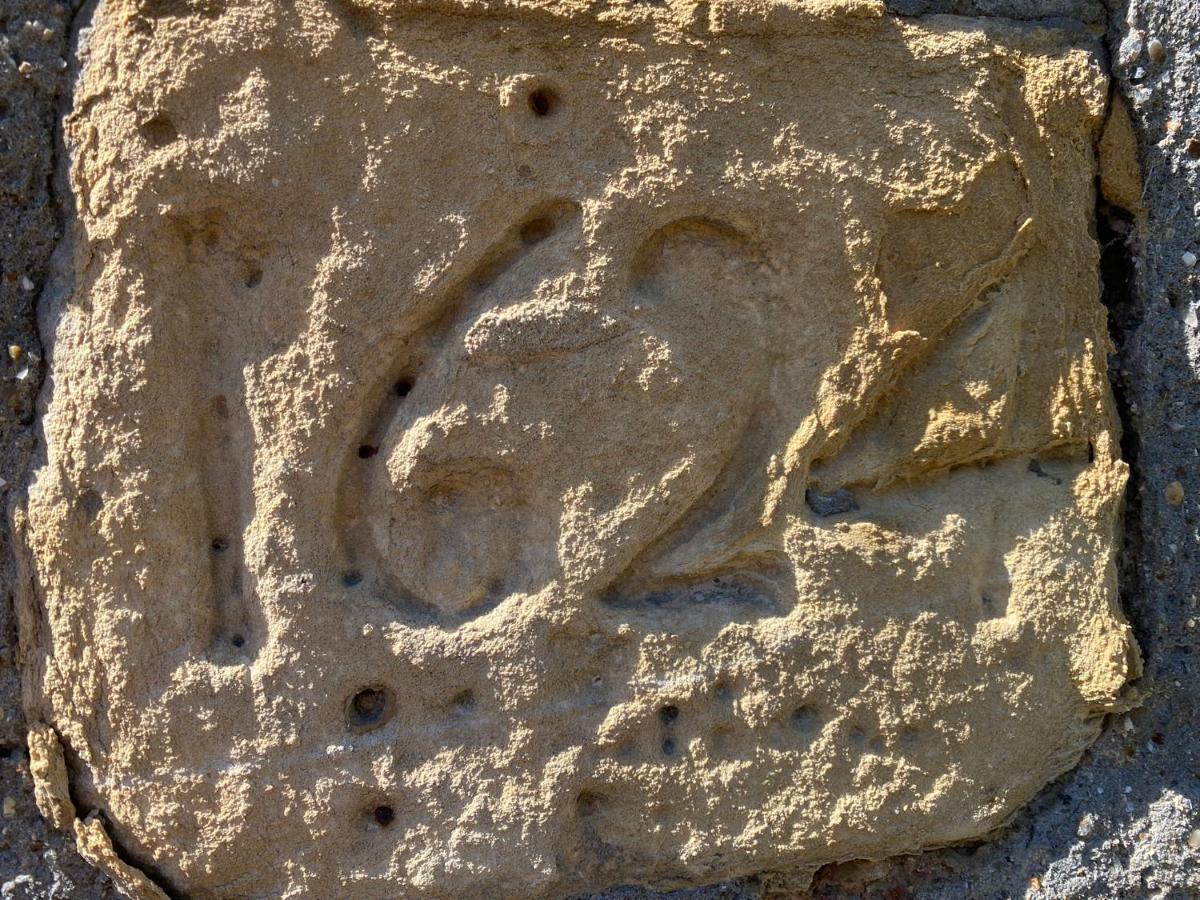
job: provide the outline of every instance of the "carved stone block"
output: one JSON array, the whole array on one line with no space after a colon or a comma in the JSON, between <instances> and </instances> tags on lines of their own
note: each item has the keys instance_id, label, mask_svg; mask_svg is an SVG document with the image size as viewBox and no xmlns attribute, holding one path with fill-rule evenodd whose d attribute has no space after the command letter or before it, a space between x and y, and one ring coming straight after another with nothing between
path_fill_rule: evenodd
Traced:
<instances>
[{"instance_id":1,"label":"carved stone block","mask_svg":"<svg viewBox=\"0 0 1200 900\"><path fill-rule=\"evenodd\" d=\"M981 837L1077 760L1140 666L1115 596L1114 552L1125 482L1106 370L1106 314L1098 301L1094 149L1105 109L1107 80L1086 33L950 18L907 21L883 15L880 2L115 2L100 5L66 132L78 209L66 279L42 326L52 343L44 454L19 517L28 547L24 604L28 710L61 742L74 812L117 876L153 891L132 866L191 897L560 897L570 891L634 881L666 886L884 855ZM40 787L63 813L66 773Z\"/></svg>"}]
</instances>

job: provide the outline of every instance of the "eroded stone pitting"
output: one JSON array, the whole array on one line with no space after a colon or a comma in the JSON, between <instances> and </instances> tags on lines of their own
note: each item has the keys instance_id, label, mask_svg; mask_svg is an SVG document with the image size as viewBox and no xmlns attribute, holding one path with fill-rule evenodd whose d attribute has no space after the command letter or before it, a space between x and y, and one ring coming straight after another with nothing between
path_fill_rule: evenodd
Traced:
<instances>
[{"instance_id":1,"label":"eroded stone pitting","mask_svg":"<svg viewBox=\"0 0 1200 900\"><path fill-rule=\"evenodd\" d=\"M450 4L281 8L266 3L156 17L115 3L100 9L68 132L80 218L76 300L54 312L54 383L46 399L47 463L36 473L25 515L38 590L26 612L31 708L78 755L77 801L100 811L121 851L191 896L531 896L628 881L681 884L948 844L989 832L1081 754L1139 664L1116 603L1112 560L1125 470L1117 455L1090 218L1105 78L1079 34L958 20L896 22L866 2L633 8L531 3L446 17Z\"/></svg>"}]
</instances>

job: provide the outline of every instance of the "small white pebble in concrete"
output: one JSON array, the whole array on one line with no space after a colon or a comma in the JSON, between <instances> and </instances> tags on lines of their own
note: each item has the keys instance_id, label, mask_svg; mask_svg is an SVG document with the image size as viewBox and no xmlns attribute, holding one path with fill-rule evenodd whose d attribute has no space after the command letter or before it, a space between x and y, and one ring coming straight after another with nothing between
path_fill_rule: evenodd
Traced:
<instances>
[{"instance_id":1,"label":"small white pebble in concrete","mask_svg":"<svg viewBox=\"0 0 1200 900\"><path fill-rule=\"evenodd\" d=\"M1193 850L1200 850L1200 829L1193 829L1187 837L1186 841L1188 846Z\"/></svg>"},{"instance_id":2,"label":"small white pebble in concrete","mask_svg":"<svg viewBox=\"0 0 1200 900\"><path fill-rule=\"evenodd\" d=\"M1095 818L1090 812L1081 818L1077 828L1078 837L1085 838L1091 835L1095 829Z\"/></svg>"},{"instance_id":3,"label":"small white pebble in concrete","mask_svg":"<svg viewBox=\"0 0 1200 900\"><path fill-rule=\"evenodd\" d=\"M30 292L34 290L35 284L28 276L22 275L20 279L20 284L23 290Z\"/></svg>"},{"instance_id":4,"label":"small white pebble in concrete","mask_svg":"<svg viewBox=\"0 0 1200 900\"><path fill-rule=\"evenodd\" d=\"M24 873L10 880L3 883L0 887L0 897L8 898L16 896L16 891L20 888L24 886L33 884L33 878L29 873Z\"/></svg>"},{"instance_id":5,"label":"small white pebble in concrete","mask_svg":"<svg viewBox=\"0 0 1200 900\"><path fill-rule=\"evenodd\" d=\"M1166 60L1167 54L1164 44L1158 38L1152 38L1147 45L1147 51L1151 60L1156 63L1160 63Z\"/></svg>"},{"instance_id":6,"label":"small white pebble in concrete","mask_svg":"<svg viewBox=\"0 0 1200 900\"><path fill-rule=\"evenodd\" d=\"M1181 482L1177 481L1173 481L1168 484L1164 490L1164 494L1165 498L1170 505L1175 506L1181 505L1185 497L1185 490Z\"/></svg>"},{"instance_id":7,"label":"small white pebble in concrete","mask_svg":"<svg viewBox=\"0 0 1200 900\"><path fill-rule=\"evenodd\" d=\"M1118 61L1120 65L1125 66L1133 64L1141 54L1143 48L1142 33L1135 29L1131 29L1129 33L1123 38L1118 49Z\"/></svg>"},{"instance_id":8,"label":"small white pebble in concrete","mask_svg":"<svg viewBox=\"0 0 1200 900\"><path fill-rule=\"evenodd\" d=\"M1190 268L1195 267L1198 261L1198 258L1196 254L1190 251L1185 251L1182 255L1182 260L1185 265Z\"/></svg>"},{"instance_id":9,"label":"small white pebble in concrete","mask_svg":"<svg viewBox=\"0 0 1200 900\"><path fill-rule=\"evenodd\" d=\"M18 65L18 70L21 75L25 77L29 77L34 69L33 65L27 61L23 61Z\"/></svg>"}]
</instances>

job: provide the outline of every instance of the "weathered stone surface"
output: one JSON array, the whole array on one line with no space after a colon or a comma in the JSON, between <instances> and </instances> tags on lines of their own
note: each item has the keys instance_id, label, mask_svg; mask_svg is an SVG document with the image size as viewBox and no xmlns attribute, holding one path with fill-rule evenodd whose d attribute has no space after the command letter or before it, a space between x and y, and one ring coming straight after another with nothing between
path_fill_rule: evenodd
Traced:
<instances>
[{"instance_id":1,"label":"weathered stone surface","mask_svg":"<svg viewBox=\"0 0 1200 900\"><path fill-rule=\"evenodd\" d=\"M48 261L60 234L60 211L53 186L56 110L69 95L68 38L74 4L57 0L6 0L0 6L0 333L0 395L0 493L6 513L13 497L21 493L36 434L34 411L43 368L33 306L44 284ZM16 584L12 542L6 516L0 527L0 897L22 900L35 897L102 897L114 894L106 880L77 857L67 836L55 832L36 810L29 772L18 665L17 630L12 600Z\"/></svg>"},{"instance_id":2,"label":"weathered stone surface","mask_svg":"<svg viewBox=\"0 0 1200 900\"><path fill-rule=\"evenodd\" d=\"M590 4L277 6L105 5L98 14L67 134L77 206L69 296L43 310L53 370L43 421L47 450L21 517L34 587L23 604L29 712L59 735L73 774L79 833L117 879L135 879L112 849L190 895L527 896L630 881L677 884L912 850L987 834L1080 756L1107 711L1123 708L1139 658L1116 606L1113 559L1125 467L1117 458L1091 217L1107 85L1085 34L952 19L901 22L864 2L611 8Z\"/></svg>"}]
</instances>

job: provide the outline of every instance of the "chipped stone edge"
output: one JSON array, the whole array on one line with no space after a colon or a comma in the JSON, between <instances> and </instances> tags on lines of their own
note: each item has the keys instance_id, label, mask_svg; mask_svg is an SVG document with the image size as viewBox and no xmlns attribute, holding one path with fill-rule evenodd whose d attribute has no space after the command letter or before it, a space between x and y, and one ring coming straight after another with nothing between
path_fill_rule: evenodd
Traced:
<instances>
[{"instance_id":1,"label":"chipped stone edge","mask_svg":"<svg viewBox=\"0 0 1200 900\"><path fill-rule=\"evenodd\" d=\"M40 812L59 831L73 831L78 851L85 860L108 876L129 900L169 900L168 895L144 873L121 858L105 828L102 818L96 810L80 819L70 794L69 777L63 745L56 731L42 721L30 724L27 740L31 774L34 784L35 801Z\"/></svg>"}]
</instances>

